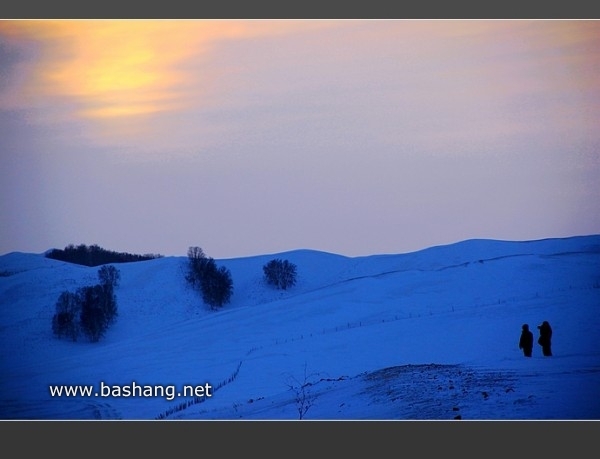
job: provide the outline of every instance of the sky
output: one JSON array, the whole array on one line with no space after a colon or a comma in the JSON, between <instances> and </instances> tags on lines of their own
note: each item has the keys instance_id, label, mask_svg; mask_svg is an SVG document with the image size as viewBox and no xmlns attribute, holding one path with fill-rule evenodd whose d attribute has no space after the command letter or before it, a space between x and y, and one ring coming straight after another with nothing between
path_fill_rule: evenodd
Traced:
<instances>
[{"instance_id":1,"label":"sky","mask_svg":"<svg viewBox=\"0 0 600 459\"><path fill-rule=\"evenodd\" d=\"M400 253L472 238L526 240L600 233L600 129L600 24L594 20L291 20L0 20L0 254L18 251L39 253L71 244L97 244L111 251L179 256L195 245L214 258L233 258L300 249L320 250L347 256Z\"/></svg>"},{"instance_id":2,"label":"sky","mask_svg":"<svg viewBox=\"0 0 600 459\"><path fill-rule=\"evenodd\" d=\"M596 343L600 324L600 235L525 242L470 240L403 254L351 257L311 250L298 250L277 254L297 266L296 284L287 290L277 290L265 282L262 270L273 254L217 261L231 272L234 295L221 309L212 310L185 281L186 256L112 265L120 271L120 281L115 288L118 318L98 342L60 340L53 336L51 324L59 294L98 283L98 268L70 264L28 252L0 255L0 420L38 420L297 421L301 420L468 421L600 421L600 351ZM544 357L537 343L530 358L518 348L522 325L527 323L537 339L541 322L548 321L552 328L552 357ZM49 391L78 385L89 387L97 396L51 396ZM208 388L197 399L180 395L185 386Z\"/></svg>"}]
</instances>

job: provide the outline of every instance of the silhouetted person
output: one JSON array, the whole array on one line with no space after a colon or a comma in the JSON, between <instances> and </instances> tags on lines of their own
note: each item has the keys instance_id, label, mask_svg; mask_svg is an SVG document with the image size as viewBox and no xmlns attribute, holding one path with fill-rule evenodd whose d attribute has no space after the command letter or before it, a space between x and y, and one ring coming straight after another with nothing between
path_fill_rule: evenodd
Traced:
<instances>
[{"instance_id":1,"label":"silhouetted person","mask_svg":"<svg viewBox=\"0 0 600 459\"><path fill-rule=\"evenodd\" d=\"M542 324L537 327L539 330L540 335L538 339L538 344L542 347L542 351L544 356L552 356L551 347L552 329L548 321L544 321Z\"/></svg>"},{"instance_id":2,"label":"silhouetted person","mask_svg":"<svg viewBox=\"0 0 600 459\"><path fill-rule=\"evenodd\" d=\"M519 342L519 349L522 349L525 357L532 357L532 352L534 339L533 334L529 329L528 324L522 324L522 331Z\"/></svg>"}]
</instances>

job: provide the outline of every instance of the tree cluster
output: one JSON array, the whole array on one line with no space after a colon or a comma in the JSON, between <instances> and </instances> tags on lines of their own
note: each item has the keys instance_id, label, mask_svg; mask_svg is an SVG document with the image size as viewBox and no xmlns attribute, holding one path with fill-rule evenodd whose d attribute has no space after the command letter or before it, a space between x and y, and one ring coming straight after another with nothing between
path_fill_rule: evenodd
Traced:
<instances>
[{"instance_id":1,"label":"tree cluster","mask_svg":"<svg viewBox=\"0 0 600 459\"><path fill-rule=\"evenodd\" d=\"M163 257L162 255L154 254L137 255L124 252L117 252L104 249L95 244L88 246L84 244L76 245L71 244L62 249L52 249L44 255L49 258L87 266L91 267L109 264L110 263L118 263L144 261Z\"/></svg>"},{"instance_id":2,"label":"tree cluster","mask_svg":"<svg viewBox=\"0 0 600 459\"><path fill-rule=\"evenodd\" d=\"M82 333L92 342L97 342L103 337L107 329L115 322L117 315L117 303L114 289L118 286L120 279L120 272L113 266L103 266L98 270L99 283L95 285L82 287L75 292L63 291L60 295L55 306L56 310L52 320L52 332L59 338L66 338L76 342Z\"/></svg>"},{"instance_id":3,"label":"tree cluster","mask_svg":"<svg viewBox=\"0 0 600 459\"><path fill-rule=\"evenodd\" d=\"M190 247L188 250L188 270L186 275L186 279L192 286L200 291L204 302L214 309L220 308L230 301L233 290L233 283L230 271L224 266L218 267L213 257L207 257L200 247Z\"/></svg>"},{"instance_id":4,"label":"tree cluster","mask_svg":"<svg viewBox=\"0 0 600 459\"><path fill-rule=\"evenodd\" d=\"M263 270L265 279L268 284L273 285L277 288L285 290L293 286L296 282L297 270L296 265L287 260L273 259L263 266Z\"/></svg>"}]
</instances>

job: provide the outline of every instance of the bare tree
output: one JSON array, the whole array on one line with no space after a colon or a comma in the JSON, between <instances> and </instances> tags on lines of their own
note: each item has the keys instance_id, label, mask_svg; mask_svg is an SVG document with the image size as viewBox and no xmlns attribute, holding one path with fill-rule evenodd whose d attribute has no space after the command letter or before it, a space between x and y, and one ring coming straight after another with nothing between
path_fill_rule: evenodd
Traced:
<instances>
[{"instance_id":1,"label":"bare tree","mask_svg":"<svg viewBox=\"0 0 600 459\"><path fill-rule=\"evenodd\" d=\"M299 381L295 376L290 376L288 384L289 389L295 393L295 400L299 417L299 421L303 419L307 412L314 404L316 397L310 390L313 384L313 383L309 381L309 377L314 375L307 375L307 366L305 362L303 380Z\"/></svg>"}]
</instances>

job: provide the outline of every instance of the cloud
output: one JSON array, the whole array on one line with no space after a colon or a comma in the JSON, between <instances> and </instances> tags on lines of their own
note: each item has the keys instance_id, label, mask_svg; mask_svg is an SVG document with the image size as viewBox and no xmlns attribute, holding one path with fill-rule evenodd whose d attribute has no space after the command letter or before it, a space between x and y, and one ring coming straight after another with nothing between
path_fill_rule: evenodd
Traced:
<instances>
[{"instance_id":1,"label":"cloud","mask_svg":"<svg viewBox=\"0 0 600 459\"><path fill-rule=\"evenodd\" d=\"M0 21L0 39L9 51L19 50L21 60L10 59L9 82L0 94L0 108L28 110L28 121L49 124L77 123L73 131L82 132L94 143L137 145L145 139L149 145L168 148L159 138L168 134L173 148L190 148L190 142L206 146L212 139L234 135L237 123L261 120L259 130L285 123L299 125L311 119L319 125L352 126L363 124L365 136L393 144L404 141L409 131L415 143L438 148L448 139L450 143L496 141L545 129L549 115L555 124L562 118L568 129L597 121L598 111L582 100L591 92L597 99L600 85L596 76L600 67L598 27L594 21L361 21L81 20L63 21L43 20L39 21ZM260 131L248 124L242 135L261 138Z\"/></svg>"},{"instance_id":2,"label":"cloud","mask_svg":"<svg viewBox=\"0 0 600 459\"><path fill-rule=\"evenodd\" d=\"M211 87L219 78L207 63L212 47L220 41L272 34L294 29L296 25L265 21L138 20L82 20L64 21L43 20L39 21L0 21L0 45L20 54L18 63L12 62L11 83L6 85L0 97L0 108L7 110L29 110L36 122L83 121L96 134L115 128L122 133L127 131L113 122L146 123L151 116L159 114L180 113L208 102ZM139 126L131 130L132 136L138 135L143 128Z\"/></svg>"}]
</instances>

